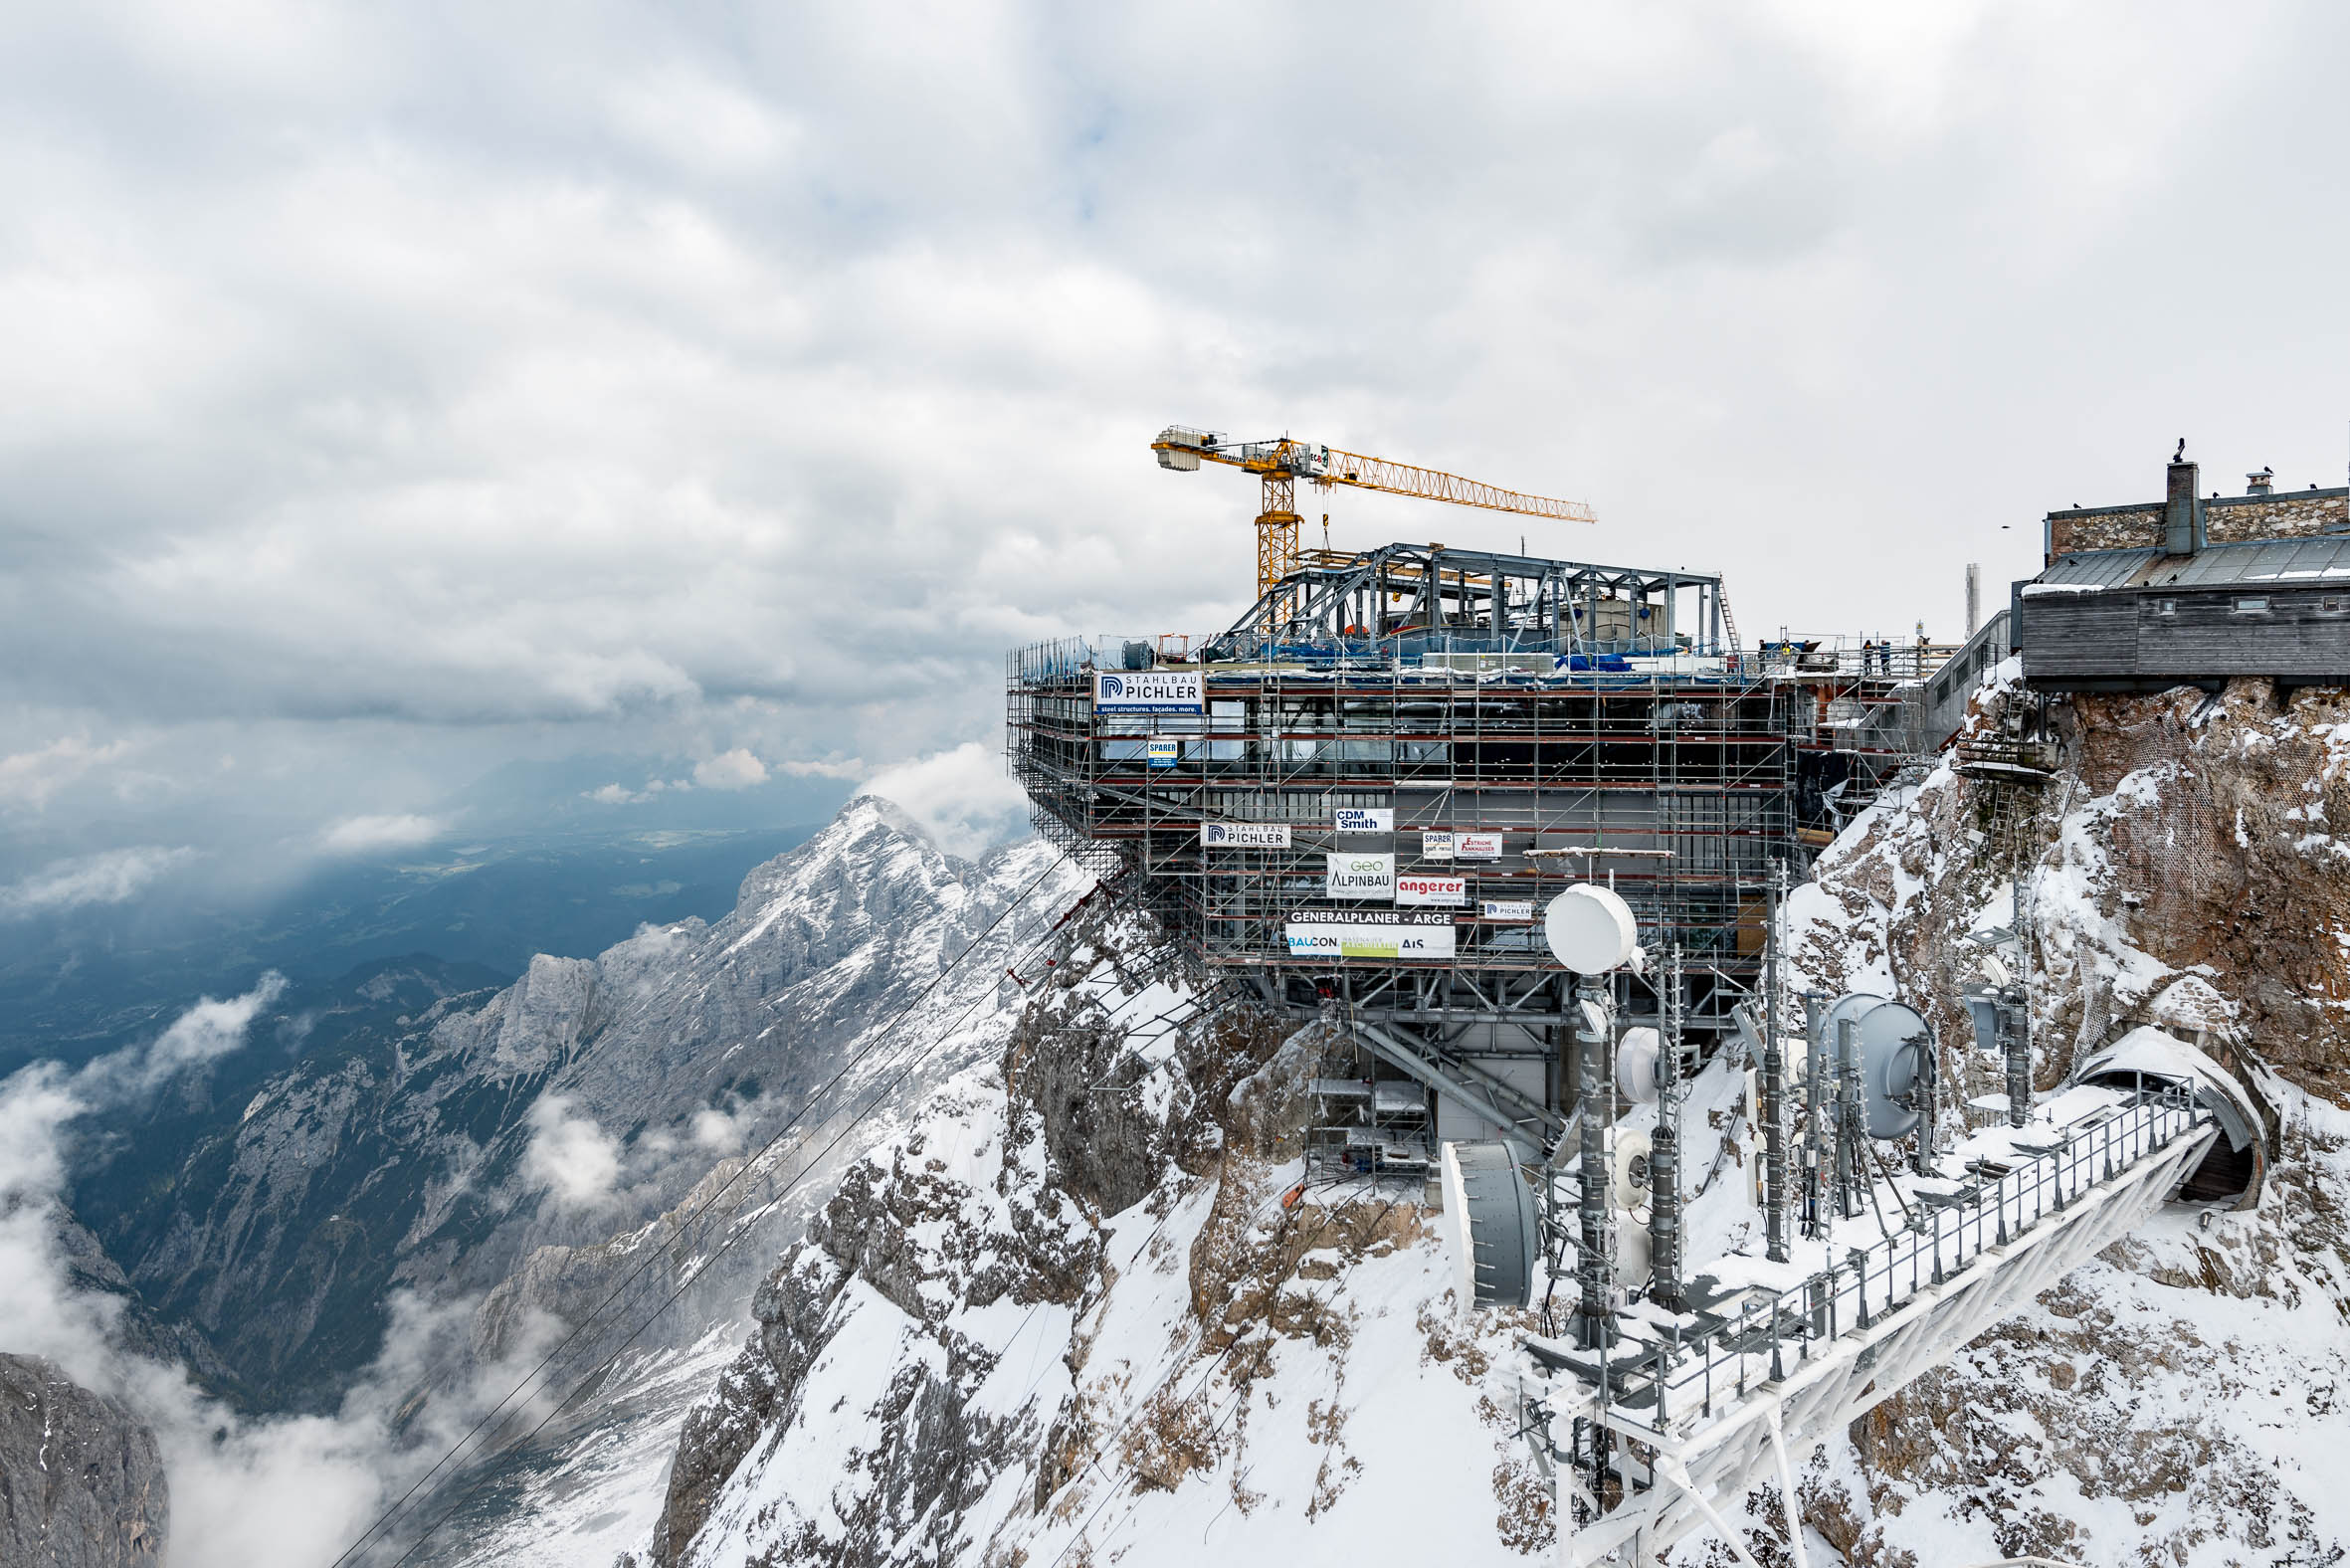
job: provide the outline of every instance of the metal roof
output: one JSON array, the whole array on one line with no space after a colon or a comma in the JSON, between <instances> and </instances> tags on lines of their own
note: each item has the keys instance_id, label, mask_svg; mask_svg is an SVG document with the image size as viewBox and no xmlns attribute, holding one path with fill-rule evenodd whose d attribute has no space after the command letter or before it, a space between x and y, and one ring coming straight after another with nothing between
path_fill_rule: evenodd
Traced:
<instances>
[{"instance_id":1,"label":"metal roof","mask_svg":"<svg viewBox=\"0 0 2350 1568\"><path fill-rule=\"evenodd\" d=\"M2142 570L2161 557L2162 551L2148 548L2075 553L2060 557L2033 581L2039 583L2111 588L2130 584Z\"/></svg>"},{"instance_id":2,"label":"metal roof","mask_svg":"<svg viewBox=\"0 0 2350 1568\"><path fill-rule=\"evenodd\" d=\"M2280 586L2334 584L2350 585L2350 532L2301 538L2257 540L2211 544L2195 556L2169 556L2159 549L2145 548L2083 552L2061 556L2033 581L2038 584L2092 588L2214 587L2253 584Z\"/></svg>"},{"instance_id":3,"label":"metal roof","mask_svg":"<svg viewBox=\"0 0 2350 1568\"><path fill-rule=\"evenodd\" d=\"M2195 556L2163 561L2146 579L2146 586L2196 587L2258 583L2279 586L2334 584L2350 585L2350 533L2291 539L2275 539L2211 545Z\"/></svg>"}]
</instances>

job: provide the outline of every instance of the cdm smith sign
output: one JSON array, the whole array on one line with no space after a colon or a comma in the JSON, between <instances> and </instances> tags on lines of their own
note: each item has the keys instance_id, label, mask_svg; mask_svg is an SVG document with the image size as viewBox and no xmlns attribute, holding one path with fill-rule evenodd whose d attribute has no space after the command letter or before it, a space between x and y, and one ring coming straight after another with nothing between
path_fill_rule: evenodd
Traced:
<instances>
[{"instance_id":1,"label":"cdm smith sign","mask_svg":"<svg viewBox=\"0 0 2350 1568\"><path fill-rule=\"evenodd\" d=\"M1096 711L1182 713L1199 713L1205 711L1201 672L1195 671L1096 672L1093 698Z\"/></svg>"}]
</instances>

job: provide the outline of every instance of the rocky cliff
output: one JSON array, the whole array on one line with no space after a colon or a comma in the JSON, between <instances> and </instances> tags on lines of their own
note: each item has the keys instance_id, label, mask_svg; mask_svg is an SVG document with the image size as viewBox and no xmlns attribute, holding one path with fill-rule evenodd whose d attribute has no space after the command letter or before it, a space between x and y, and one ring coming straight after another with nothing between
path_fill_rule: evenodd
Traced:
<instances>
[{"instance_id":1,"label":"rocky cliff","mask_svg":"<svg viewBox=\"0 0 2350 1568\"><path fill-rule=\"evenodd\" d=\"M1539 1533L1538 1494L1484 1382L1513 1323L1468 1332L1449 1321L1445 1263L1424 1221L1418 1187L1351 1182L1295 1193L1302 1092L1319 1034L1189 980L1160 936L1140 920L1103 915L1086 922L997 1062L976 1066L929 1107L918 1126L853 1170L806 1241L786 1255L759 1292L752 1341L685 1425L647 1561L663 1564L815 1563L839 1565L1197 1560L1203 1545L1291 1561L1433 1549L1459 1519L1471 1522L1450 1561L1503 1560ZM1450 1456L1429 1475L1415 1457L1426 1444Z\"/></svg>"},{"instance_id":2,"label":"rocky cliff","mask_svg":"<svg viewBox=\"0 0 2350 1568\"><path fill-rule=\"evenodd\" d=\"M859 1166L757 1294L753 1337L685 1427L644 1562L704 1568L758 1565L1266 1563L1385 1556L1503 1564L1552 1549L1545 1494L1507 1416L1510 1320L1455 1321L1445 1263L1413 1193L1330 1188L1284 1203L1314 1034L1196 991L1145 928L1106 920L1089 926L997 1060L973 1066L905 1132ZM1973 776L1950 764L1857 819L1793 900L1798 987L1884 989L1925 1002L1941 1030L1952 1121L1992 1116L1999 1067L1971 1055L1954 997L1984 951L1965 936L2011 921L2021 881L2045 1085L2124 1027L2155 1022L2235 1062L2271 1109L2274 1160L2255 1209L2172 1212L1808 1458L1799 1476L1812 1560L1900 1567L2041 1552L2089 1563L2335 1562L2350 1539L2342 1387L2350 1386L2350 1116L2333 1102L2350 932L2330 823L2345 822L2342 699L2262 688L2041 703L2005 675L1982 693L1968 741L2038 765ZM1766 1565L1792 1561L1768 1490L1747 1499L1745 1544ZM1728 1562L1723 1543L1696 1537L1673 1553L1682 1564Z\"/></svg>"},{"instance_id":3,"label":"rocky cliff","mask_svg":"<svg viewBox=\"0 0 2350 1568\"><path fill-rule=\"evenodd\" d=\"M2270 1111L2271 1173L2256 1208L2241 1213L2176 1209L1855 1426L1847 1441L1819 1452L1800 1483L1814 1527L1849 1561L1885 1567L2022 1555L2132 1563L2336 1562L2350 1541L2350 1472L2339 1457L2350 1426L2337 1392L2350 1384L2350 1116L2339 1110L2350 1054L2342 1010L2350 991L2350 702L2340 690L2279 693L2266 682L2238 681L2222 691L2039 699L2019 687L2012 666L1980 693L1958 752L1928 779L1857 819L1792 901L1800 984L1892 992L1925 1003L1942 1039L1948 1117L1995 1115L1969 1101L2002 1089L1999 1063L1974 1055L1954 996L1984 955L1966 936L2021 920L2033 974L2038 1086L2055 1085L2077 1059L2140 1024L2154 1024L2231 1062ZM1968 768L1969 754L2038 764ZM1758 1549L1779 1544L1769 1524L1757 1522Z\"/></svg>"},{"instance_id":4,"label":"rocky cliff","mask_svg":"<svg viewBox=\"0 0 2350 1568\"><path fill-rule=\"evenodd\" d=\"M169 1519L168 1492L155 1436L118 1402L79 1386L48 1360L0 1353L0 1562L30 1568L155 1568L164 1561Z\"/></svg>"}]
</instances>

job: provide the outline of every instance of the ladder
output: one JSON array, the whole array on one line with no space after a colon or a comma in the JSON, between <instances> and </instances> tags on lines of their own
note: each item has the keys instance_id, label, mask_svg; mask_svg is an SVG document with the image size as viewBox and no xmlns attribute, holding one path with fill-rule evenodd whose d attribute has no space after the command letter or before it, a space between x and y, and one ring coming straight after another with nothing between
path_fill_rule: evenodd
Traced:
<instances>
[{"instance_id":1,"label":"ladder","mask_svg":"<svg viewBox=\"0 0 2350 1568\"><path fill-rule=\"evenodd\" d=\"M1717 584L1715 594L1726 647L1724 651L1734 657L1740 654L1741 646L1730 605L1724 590Z\"/></svg>"}]
</instances>

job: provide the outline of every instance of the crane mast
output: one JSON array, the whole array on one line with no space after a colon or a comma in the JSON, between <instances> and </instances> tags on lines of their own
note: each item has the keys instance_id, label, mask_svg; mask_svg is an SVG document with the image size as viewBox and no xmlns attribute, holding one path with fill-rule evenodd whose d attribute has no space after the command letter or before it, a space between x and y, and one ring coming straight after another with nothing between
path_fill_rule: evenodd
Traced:
<instances>
[{"instance_id":1,"label":"crane mast","mask_svg":"<svg viewBox=\"0 0 2350 1568\"><path fill-rule=\"evenodd\" d=\"M1260 598L1298 566L1298 513L1295 508L1295 483L1301 478L1324 490L1340 486L1493 510L1588 522L1598 519L1585 503L1520 492L1443 472L1280 437L1262 441L1238 441L1202 430L1170 425L1151 444L1161 467L1178 472L1196 472L1203 462L1213 462L1260 475L1263 500L1257 519L1257 590Z\"/></svg>"}]
</instances>

